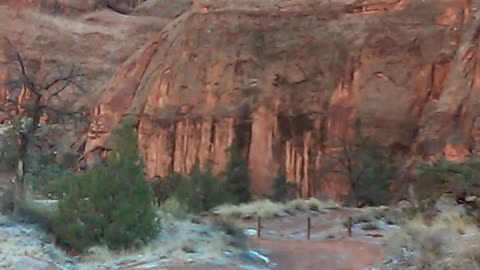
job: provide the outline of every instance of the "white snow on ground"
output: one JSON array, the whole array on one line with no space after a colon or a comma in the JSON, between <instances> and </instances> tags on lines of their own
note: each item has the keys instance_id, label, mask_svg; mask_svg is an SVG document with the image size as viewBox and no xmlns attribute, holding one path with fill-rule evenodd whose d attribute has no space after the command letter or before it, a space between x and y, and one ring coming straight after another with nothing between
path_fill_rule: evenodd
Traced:
<instances>
[{"instance_id":1,"label":"white snow on ground","mask_svg":"<svg viewBox=\"0 0 480 270\"><path fill-rule=\"evenodd\" d=\"M53 237L48 235L35 225L15 223L8 218L0 215L0 270L15 269L15 264L26 257L31 257L55 265L61 270L99 270L116 269L123 267L140 270L170 265L179 262L225 264L229 264L235 261L243 261L242 256L249 256L253 260L242 262L247 269L253 264L259 263L267 265L270 260L265 256L253 250L242 252L227 245L227 236L222 232L212 230L208 224L194 224L190 220L176 221L170 224L164 224L159 237L143 249L132 252L113 252L104 247L93 247L80 257L68 257L64 251L54 245Z\"/></svg>"},{"instance_id":2,"label":"white snow on ground","mask_svg":"<svg viewBox=\"0 0 480 270\"><path fill-rule=\"evenodd\" d=\"M68 266L75 262L73 259L67 257L64 252L58 249L51 243L51 239L36 226L23 224L14 223L4 216L0 216L0 269L14 269L15 264L20 260L26 256L34 257L47 262L54 264L60 268L58 269L74 269Z\"/></svg>"}]
</instances>

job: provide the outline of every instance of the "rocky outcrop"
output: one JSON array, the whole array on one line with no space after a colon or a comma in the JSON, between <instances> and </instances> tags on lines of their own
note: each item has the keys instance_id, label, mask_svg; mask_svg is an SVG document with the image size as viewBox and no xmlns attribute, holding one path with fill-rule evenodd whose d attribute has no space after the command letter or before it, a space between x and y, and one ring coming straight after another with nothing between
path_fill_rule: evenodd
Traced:
<instances>
[{"instance_id":1,"label":"rocky outcrop","mask_svg":"<svg viewBox=\"0 0 480 270\"><path fill-rule=\"evenodd\" d=\"M25 62L28 73L33 76L34 84L45 85L46 81L65 74L73 67L76 72L86 74L79 84L82 91L75 87L67 88L61 95L62 102L54 102L49 105L63 111L87 111L96 105L98 91L113 75L116 69L154 36L161 31L173 16L166 12L154 17L137 14L129 16L115 11L105 5L112 1L42 0L0 0L0 108L5 109L7 103L6 98L13 98L19 101L28 100L28 93L18 87L6 87L5 83L19 77L20 69L15 52L20 52ZM79 121L64 121L68 118L52 112L48 117L42 117L42 123L49 122L51 129L46 127L39 130L39 135L42 139L38 140L31 151L42 150L54 152L61 158L62 153L72 151L83 151L85 136L84 118ZM9 101L9 111L14 114L22 113L22 106L15 106ZM126 4L131 8L136 7L142 1L113 1L113 2ZM0 125L9 124L7 114L0 112Z\"/></svg>"},{"instance_id":2,"label":"rocky outcrop","mask_svg":"<svg viewBox=\"0 0 480 270\"><path fill-rule=\"evenodd\" d=\"M102 1L79 1L75 0L61 1L46 0L36 1L0 1L0 39L8 42L0 42L0 59L3 52L19 51L26 61L40 64L43 73L47 73L53 76L60 70L70 69L73 64L77 71L88 75L88 79L82 83L82 87L86 92L80 96L72 96L77 108L95 105L97 90L107 82L113 75L116 68L123 63L136 51L149 41L171 20L167 17L127 16L106 8L94 11L90 10L90 4ZM0 64L0 97L7 95L3 82L7 79L4 71L7 66ZM73 5L83 10L75 16L67 16ZM18 64L14 58L7 61L11 68L18 70ZM55 7L61 4L61 8L58 12L54 12Z\"/></svg>"},{"instance_id":3,"label":"rocky outcrop","mask_svg":"<svg viewBox=\"0 0 480 270\"><path fill-rule=\"evenodd\" d=\"M429 96L436 95L435 103L431 104L429 110L422 114L416 148L417 152L432 156L439 152L443 152L449 159L462 159L471 154L479 154L480 140L480 127L478 119L480 115L480 109L478 101L480 97L480 85L478 81L480 70L477 66L479 58L479 51L478 44L480 35L479 4L472 0L470 17L465 18L465 23L454 58L450 62L450 69L440 95L429 92Z\"/></svg>"},{"instance_id":4,"label":"rocky outcrop","mask_svg":"<svg viewBox=\"0 0 480 270\"><path fill-rule=\"evenodd\" d=\"M235 142L247 157L252 173L254 190L258 195L268 192L274 175L282 173L300 186L304 196L323 193L332 196L345 189L341 181L319 178L319 171L326 156L335 152L345 138L351 137L353 122L361 122L361 136L376 138L399 153L428 154L431 147L436 154L457 149L465 144L446 144L446 137L459 130L449 123L458 123L472 134L476 132L475 104L475 91L467 90L476 87L476 31L475 7L467 0L430 0L426 1L388 0L355 1L351 0L321 1L317 0L277 1L196 1L190 10L168 25L156 38L123 65L103 92L95 110L86 150L90 154L109 148L106 139L112 128L127 114L137 116L139 140L149 176L164 176L173 171L185 173L198 161L201 165L213 160L215 171L219 172L228 160L225 149ZM474 140L467 133L461 132L468 142ZM465 104L457 115L459 104Z\"/></svg>"}]
</instances>

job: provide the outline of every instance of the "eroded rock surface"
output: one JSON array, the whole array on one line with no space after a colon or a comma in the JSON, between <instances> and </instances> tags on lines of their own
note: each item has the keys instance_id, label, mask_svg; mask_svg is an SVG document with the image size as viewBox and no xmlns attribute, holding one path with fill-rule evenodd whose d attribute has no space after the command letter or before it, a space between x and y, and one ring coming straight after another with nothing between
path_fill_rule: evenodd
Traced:
<instances>
[{"instance_id":1,"label":"eroded rock surface","mask_svg":"<svg viewBox=\"0 0 480 270\"><path fill-rule=\"evenodd\" d=\"M391 0L354 1L350 0L321 1L317 0L277 1L194 1L193 7L168 25L154 40L123 64L101 96L98 106L93 112L95 120L91 127L86 152L107 149L106 140L111 130L125 114L137 115L140 147L146 161L148 176L164 176L173 171L187 173L197 160L202 165L212 160L217 173L228 161L225 149L235 142L248 159L252 173L254 189L259 195L269 191L273 177L281 173L300 185L304 196L322 193L333 196L345 188L340 181L318 181L318 172L326 155L335 151L342 141L352 135L352 125L360 119L362 136L376 138L399 153L430 154L429 149L435 146L433 154L447 152L456 156L465 146L464 141L472 141L473 136L462 131L474 126L475 91L467 90L476 87L476 31L475 6L469 1L454 0L426 1ZM461 143L448 143L447 136L460 130ZM451 128L450 122L459 124L462 128Z\"/></svg>"},{"instance_id":2,"label":"eroded rock surface","mask_svg":"<svg viewBox=\"0 0 480 270\"><path fill-rule=\"evenodd\" d=\"M109 1L79 1L75 0L63 1L44 0L40 1L9 1L1 0L0 6L0 61L8 63L10 70L18 71L19 67L15 57L8 59L1 55L18 51L23 57L27 63L27 72L36 73L35 69L53 76L61 69L67 69L75 65L78 71L88 75L88 80L82 83L82 87L86 92L80 96L72 96L76 103L76 107L95 105L96 93L113 75L115 70L162 29L171 19L170 17L132 16L121 14L103 5ZM2 82L0 89L0 97L7 95L3 82L9 79L6 74L6 65L0 64L0 78ZM140 1L120 1L132 8L140 4ZM79 8L81 12L70 12L73 6Z\"/></svg>"},{"instance_id":3,"label":"eroded rock surface","mask_svg":"<svg viewBox=\"0 0 480 270\"><path fill-rule=\"evenodd\" d=\"M465 0L373 0L365 1L343 0L326 1L314 0L249 1L203 0L170 2L162 0L120 1L129 12L118 12L109 1L4 1L0 2L0 34L0 57L4 62L13 50L20 52L29 60L29 68L43 72L73 63L94 77L84 84L88 94L72 97L76 108L92 108L93 123L90 127L86 148L87 158L109 149L107 139L112 129L124 115L131 114L137 117L141 151L146 161L148 177L164 176L174 171L186 174L197 161L201 166L212 160L215 172L219 172L229 159L224 150L236 143L248 160L252 173L254 190L258 194L268 193L273 177L282 173L300 186L304 196L320 194L335 196L346 188L337 178L319 180L319 171L327 155L334 154L344 139L352 137L352 125L359 122L362 136L376 138L400 154L413 154L428 158L441 154L453 159L460 159L478 151L479 131L477 97L477 41L480 34L476 2ZM11 67L0 66L0 80L8 80ZM6 98L8 90L0 88L0 98Z\"/></svg>"}]
</instances>

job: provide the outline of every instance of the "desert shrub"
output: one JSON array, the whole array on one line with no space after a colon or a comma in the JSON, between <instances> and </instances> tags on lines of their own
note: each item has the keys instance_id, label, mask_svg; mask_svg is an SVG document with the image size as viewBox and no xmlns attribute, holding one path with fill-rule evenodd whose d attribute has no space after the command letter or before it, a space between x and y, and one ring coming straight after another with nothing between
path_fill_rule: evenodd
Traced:
<instances>
[{"instance_id":1,"label":"desert shrub","mask_svg":"<svg viewBox=\"0 0 480 270\"><path fill-rule=\"evenodd\" d=\"M212 223L212 227L214 230L223 232L226 236L225 243L230 246L241 249L246 249L247 245L247 237L242 229L239 227L230 219L221 218Z\"/></svg>"},{"instance_id":2,"label":"desert shrub","mask_svg":"<svg viewBox=\"0 0 480 270\"><path fill-rule=\"evenodd\" d=\"M49 186L52 182L56 186L57 179L62 177L65 174L71 173L76 164L77 155L72 152L65 153L61 161L62 162L56 162L53 150L46 148L43 149L32 149L25 159L25 174L24 179L30 191L37 193L43 197L45 197L48 192ZM11 170L15 169L18 158L18 150L19 146L17 140L17 136L13 128L9 128L0 133L0 170ZM32 138L32 142L36 142L36 138Z\"/></svg>"},{"instance_id":3,"label":"desert shrub","mask_svg":"<svg viewBox=\"0 0 480 270\"><path fill-rule=\"evenodd\" d=\"M160 210L163 215L162 217L174 219L181 220L185 219L187 216L187 212L183 205L174 197L171 197L166 200L160 205Z\"/></svg>"},{"instance_id":4,"label":"desert shrub","mask_svg":"<svg viewBox=\"0 0 480 270\"><path fill-rule=\"evenodd\" d=\"M16 216L16 219L25 223L35 224L47 232L52 232L52 222L56 213L58 209L56 203L46 202L41 202L33 200L29 195L22 203L18 205Z\"/></svg>"},{"instance_id":5,"label":"desert shrub","mask_svg":"<svg viewBox=\"0 0 480 270\"><path fill-rule=\"evenodd\" d=\"M288 210L292 210L309 211L307 210L315 211L319 211L320 209L333 208L337 208L340 206L335 202L330 200L326 201L322 201L312 197L306 200L298 198L298 199L293 200L289 201L285 204Z\"/></svg>"},{"instance_id":6,"label":"desert shrub","mask_svg":"<svg viewBox=\"0 0 480 270\"><path fill-rule=\"evenodd\" d=\"M244 203L250 201L251 197L250 184L250 174L248 166L246 160L240 155L239 150L235 147L231 147L228 151L230 154L230 159L226 167L224 172L222 174L225 178L224 186L225 190L229 195L232 203Z\"/></svg>"},{"instance_id":7,"label":"desert shrub","mask_svg":"<svg viewBox=\"0 0 480 270\"><path fill-rule=\"evenodd\" d=\"M350 187L350 191L347 198L347 204L355 206L359 203L364 203L372 206L389 204L391 197L390 186L398 172L398 168L392 155L388 149L381 146L374 140L368 140L366 141L360 141L356 143L350 143L344 142L340 152L336 158L327 160L326 165L322 169L322 173L334 173L343 175L346 179Z\"/></svg>"},{"instance_id":8,"label":"desert shrub","mask_svg":"<svg viewBox=\"0 0 480 270\"><path fill-rule=\"evenodd\" d=\"M290 200L296 197L298 190L297 186L293 183L289 183L285 175L278 175L274 180L272 185L272 189L273 193L271 196L272 201L284 202L288 200Z\"/></svg>"},{"instance_id":9,"label":"desert shrub","mask_svg":"<svg viewBox=\"0 0 480 270\"><path fill-rule=\"evenodd\" d=\"M226 218L238 218L247 219L259 216L266 219L275 217L279 215L288 208L284 204L280 203L276 203L269 200L261 200L259 201L255 201L248 203L236 205L228 204L222 205L215 208L213 212L220 216Z\"/></svg>"},{"instance_id":10,"label":"desert shrub","mask_svg":"<svg viewBox=\"0 0 480 270\"><path fill-rule=\"evenodd\" d=\"M152 187L153 190L159 204L163 203L172 196L173 196L182 182L183 180L182 176L175 173L171 175L163 178L157 179L151 183Z\"/></svg>"},{"instance_id":11,"label":"desert shrub","mask_svg":"<svg viewBox=\"0 0 480 270\"><path fill-rule=\"evenodd\" d=\"M424 207L431 207L436 200L443 194L446 192L453 192L455 196L460 196L469 193L480 195L480 180L478 176L480 173L480 160L477 158L471 158L465 161L459 162L453 161L449 161L444 158L440 158L430 162L424 163L418 166L414 174L414 187L415 195Z\"/></svg>"},{"instance_id":12,"label":"desert shrub","mask_svg":"<svg viewBox=\"0 0 480 270\"><path fill-rule=\"evenodd\" d=\"M116 128L112 137L114 149L107 159L106 165L98 165L84 174L70 177L65 190L65 195L60 201L58 207L58 213L53 220L53 231L58 240L72 248L82 250L93 245L105 245L113 249L121 249L133 247L149 241L157 234L158 224L153 206L153 192L143 179L143 163L137 152L137 137L130 121L126 121Z\"/></svg>"},{"instance_id":13,"label":"desert shrub","mask_svg":"<svg viewBox=\"0 0 480 270\"><path fill-rule=\"evenodd\" d=\"M458 230L459 217L453 217L445 219L441 217L436 218L431 224L428 224L420 217L413 219L400 229L394 231L388 234L385 239L385 243L388 252L397 262L399 269L472 269L476 268L468 268L467 265L473 265L475 258L466 256L465 249L467 242L461 236L462 231ZM467 223L470 221L466 220L460 223ZM472 230L477 230L472 226Z\"/></svg>"},{"instance_id":14,"label":"desert shrub","mask_svg":"<svg viewBox=\"0 0 480 270\"><path fill-rule=\"evenodd\" d=\"M62 159L58 163L53 152L51 149L43 149L35 152L27 156L26 165L25 181L29 189L34 196L43 198L58 199L61 197L65 188L65 183L73 174L73 170L76 166L77 154L70 152L65 154Z\"/></svg>"},{"instance_id":15,"label":"desert shrub","mask_svg":"<svg viewBox=\"0 0 480 270\"><path fill-rule=\"evenodd\" d=\"M455 243L459 241L459 237L452 231L447 228L429 228L426 226L418 225L422 227L411 227L407 228L403 231L397 231L386 238L387 250L398 259L406 267L414 267L414 269L444 269L444 261L449 255L451 251L450 248L455 245Z\"/></svg>"},{"instance_id":16,"label":"desert shrub","mask_svg":"<svg viewBox=\"0 0 480 270\"><path fill-rule=\"evenodd\" d=\"M273 202L267 199L265 200L259 200L237 205L227 204L216 207L213 211L216 214L224 218L234 218L249 219L255 217L261 217L265 219L269 219L275 217L282 216L291 212L294 210L300 210L304 211L311 210L316 211L327 208L335 208L340 207L335 202L329 201L321 201L314 198L307 199L309 200L297 199L285 203L277 202Z\"/></svg>"},{"instance_id":17,"label":"desert shrub","mask_svg":"<svg viewBox=\"0 0 480 270\"><path fill-rule=\"evenodd\" d=\"M201 170L198 166L194 166L189 174L184 181L182 181L174 195L175 197L189 212L196 213L207 211L218 205L227 202L230 198L217 178L212 174L210 165L205 170Z\"/></svg>"},{"instance_id":18,"label":"desert shrub","mask_svg":"<svg viewBox=\"0 0 480 270\"><path fill-rule=\"evenodd\" d=\"M73 171L63 168L60 164L53 163L41 168L37 171L29 171L25 176L25 180L28 184L31 191L37 196L42 197L40 198L58 199L62 198L68 184L70 178L74 177Z\"/></svg>"},{"instance_id":19,"label":"desert shrub","mask_svg":"<svg viewBox=\"0 0 480 270\"><path fill-rule=\"evenodd\" d=\"M0 134L0 170L14 170L16 163L18 159L18 151L19 147L14 128L9 128L4 130Z\"/></svg>"}]
</instances>

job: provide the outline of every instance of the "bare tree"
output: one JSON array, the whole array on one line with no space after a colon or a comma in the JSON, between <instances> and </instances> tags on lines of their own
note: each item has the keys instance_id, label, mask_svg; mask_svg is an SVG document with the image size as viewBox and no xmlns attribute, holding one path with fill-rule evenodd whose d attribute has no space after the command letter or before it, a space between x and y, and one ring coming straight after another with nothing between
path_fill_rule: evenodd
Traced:
<instances>
[{"instance_id":1,"label":"bare tree","mask_svg":"<svg viewBox=\"0 0 480 270\"><path fill-rule=\"evenodd\" d=\"M15 131L18 142L18 155L14 185L15 189L14 216L18 218L18 212L26 197L25 176L27 168L26 162L32 142L39 127L43 115L52 114L62 118L66 117L76 121L81 120L85 120L85 114L79 111L70 111L64 108L67 106L55 106L54 103L62 103L61 95L65 90L73 88L83 91L80 83L83 78L86 78L85 74L78 72L74 66L66 69L58 67L56 75L47 73L39 80L35 80L35 75L27 69L26 62L19 53L16 53L16 59L14 60L18 66L16 71L13 75L14 78L5 82L6 87L10 93L24 93L20 99L18 95L7 95L3 101L0 101L0 112L4 113Z\"/></svg>"},{"instance_id":2,"label":"bare tree","mask_svg":"<svg viewBox=\"0 0 480 270\"><path fill-rule=\"evenodd\" d=\"M374 141L360 141L356 143L351 143L344 141L340 147L339 153L333 158L328 159L322 170L323 174L333 173L341 175L346 178L350 190L346 202L348 205L355 206L359 203L364 203L372 205L380 205L389 203L391 196L389 189L393 179L395 178L398 172L394 159L387 149L380 146Z\"/></svg>"},{"instance_id":3,"label":"bare tree","mask_svg":"<svg viewBox=\"0 0 480 270\"><path fill-rule=\"evenodd\" d=\"M350 190L347 199L347 204L355 206L360 202L373 205L385 204L391 201L390 185L396 177L399 171L396 165L396 161L388 149L378 144L375 140L369 139L364 139L361 126L361 122L358 118L352 125L353 136L350 140L345 136L340 140L339 151L334 157L328 158L320 172L321 175L332 173L342 175L347 181Z\"/></svg>"}]
</instances>

